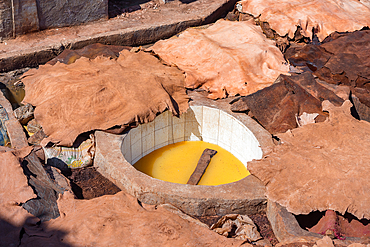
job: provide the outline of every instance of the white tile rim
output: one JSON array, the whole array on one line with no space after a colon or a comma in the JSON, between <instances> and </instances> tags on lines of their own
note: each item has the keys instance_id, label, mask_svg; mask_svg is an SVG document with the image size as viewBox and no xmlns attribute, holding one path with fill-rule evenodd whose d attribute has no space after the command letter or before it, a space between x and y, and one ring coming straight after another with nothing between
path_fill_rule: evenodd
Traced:
<instances>
[{"instance_id":1,"label":"white tile rim","mask_svg":"<svg viewBox=\"0 0 370 247\"><path fill-rule=\"evenodd\" d=\"M140 125L136 128L128 132L126 136L123 140L121 152L127 161L132 165L136 163L139 159L153 151L169 144L185 141L194 141L201 140L218 145L230 152L242 162L247 168L247 162L256 159L261 159L263 154L260 144L252 132L241 122L233 116L220 109L206 106L190 106L188 110L179 119L175 116L172 116L167 110L163 113L152 122ZM153 130L154 142L148 145L143 145L143 138L153 134L146 130ZM176 132L173 128L176 126L182 126L182 122L185 130ZM137 141L141 141L140 150L132 150L134 144L137 146ZM221 126L221 122L226 123L231 121L231 126ZM229 135L220 135L220 129L225 132L230 132ZM162 132L168 127L167 134ZM183 133L183 135L179 137L178 133ZM175 131L177 136L174 140ZM214 118L218 121L213 122ZM203 127L208 128L204 131ZM225 136L228 138L220 139ZM157 129L156 126L162 126ZM159 143L155 142L160 139ZM133 138L133 133L136 136ZM135 141L135 143L130 142Z\"/></svg>"}]
</instances>

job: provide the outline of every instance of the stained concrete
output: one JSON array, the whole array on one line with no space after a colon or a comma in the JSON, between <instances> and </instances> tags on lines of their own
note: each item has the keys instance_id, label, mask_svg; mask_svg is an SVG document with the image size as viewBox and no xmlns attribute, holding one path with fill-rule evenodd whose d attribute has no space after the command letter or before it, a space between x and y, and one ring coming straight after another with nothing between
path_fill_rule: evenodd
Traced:
<instances>
[{"instance_id":1,"label":"stained concrete","mask_svg":"<svg viewBox=\"0 0 370 247\"><path fill-rule=\"evenodd\" d=\"M187 185L172 183L153 178L137 170L128 162L124 158L121 151L122 142L126 134L120 135L115 135L99 131L96 131L96 153L94 164L98 171L115 183L119 187L123 190L136 197L141 201L148 204L171 204L188 214L196 216L215 215L224 215L230 213L253 214L260 212L265 211L266 207L265 187L257 178L251 175L237 182L215 186ZM248 127L256 137L264 150L264 155L274 145L270 134L257 123L245 114L233 113L229 110L228 113L236 118ZM212 101L208 99L200 93L189 93L192 97L191 105L203 105L215 108L223 109L229 109L227 101Z\"/></svg>"},{"instance_id":2,"label":"stained concrete","mask_svg":"<svg viewBox=\"0 0 370 247\"><path fill-rule=\"evenodd\" d=\"M4 72L25 67L35 67L41 64L45 63L59 54L66 48L73 49L78 49L93 43L97 43L117 45L137 46L155 42L160 39L166 39L192 26L197 26L209 23L214 21L233 8L236 0L198 0L190 3L182 3L178 1L169 2L157 8L151 8L141 15L139 15L135 18L123 15L109 20L91 23L79 26L51 29L24 35L11 40L7 40L0 43L0 72Z\"/></svg>"}]
</instances>

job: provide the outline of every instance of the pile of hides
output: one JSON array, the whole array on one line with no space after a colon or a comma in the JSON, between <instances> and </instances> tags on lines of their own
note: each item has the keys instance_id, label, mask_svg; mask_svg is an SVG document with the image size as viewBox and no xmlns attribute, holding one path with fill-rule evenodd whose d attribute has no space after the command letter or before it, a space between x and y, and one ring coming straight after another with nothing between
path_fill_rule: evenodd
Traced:
<instances>
[{"instance_id":1,"label":"pile of hides","mask_svg":"<svg viewBox=\"0 0 370 247\"><path fill-rule=\"evenodd\" d=\"M277 145L274 150L261 160L248 162L248 170L266 184L266 194L269 199L287 208L287 210L295 214L307 214L314 210L324 211L328 209L335 210L342 214L348 212L359 218L370 218L370 191L368 190L370 166L369 165L370 123L353 118L350 113L351 102L346 100L341 107L336 107L327 101L323 101L323 110L329 112L329 117L325 122L306 125L278 135L281 141L281 145Z\"/></svg>"},{"instance_id":2,"label":"pile of hides","mask_svg":"<svg viewBox=\"0 0 370 247\"><path fill-rule=\"evenodd\" d=\"M344 85L350 87L352 95L352 99L354 103L360 119L370 121L370 69L370 30L363 30L350 33L334 33L325 39L322 45L314 45L310 44L303 46L293 46L288 49L285 54L286 59L293 65L304 71L310 71L321 80L334 85Z\"/></svg>"},{"instance_id":3,"label":"pile of hides","mask_svg":"<svg viewBox=\"0 0 370 247\"><path fill-rule=\"evenodd\" d=\"M178 36L163 41L159 41L150 48L166 62L177 66L186 73L185 86L191 89L200 87L210 93L208 97L212 99L223 98L230 96L251 94L272 84L280 74L285 74L289 71L289 67L286 63L282 54L279 49L275 46L275 42L266 38L263 33L260 27L255 25L253 21L236 22L220 20L213 25L205 29L197 29L191 28L182 33Z\"/></svg>"},{"instance_id":4,"label":"pile of hides","mask_svg":"<svg viewBox=\"0 0 370 247\"><path fill-rule=\"evenodd\" d=\"M25 233L21 241L22 244L31 246L48 246L52 245L71 246L122 246L122 242L126 246L241 246L244 241L233 239L229 239L219 235L211 231L207 228L188 221L160 206L140 205L136 198L130 196L121 191L115 195L104 196L88 200L76 200L71 193L67 192L63 195L61 195L58 201L58 206L61 212L61 217L39 224L28 224L25 228ZM247 244L245 246L252 246Z\"/></svg>"},{"instance_id":5,"label":"pile of hides","mask_svg":"<svg viewBox=\"0 0 370 247\"><path fill-rule=\"evenodd\" d=\"M297 118L303 115L310 114L315 114L314 122L323 122L328 115L322 111L321 106L322 101L328 100L337 106L342 106L343 100L330 90L318 83L316 81L311 73L307 72L306 73L293 75L289 76L281 75L274 84L255 93L244 97L232 104L231 111L242 112L246 111L249 115L254 117L264 128L272 134L282 133L288 130L298 127L299 122Z\"/></svg>"},{"instance_id":6,"label":"pile of hides","mask_svg":"<svg viewBox=\"0 0 370 247\"><path fill-rule=\"evenodd\" d=\"M175 115L179 115L188 109L188 99L184 85L184 75L179 69L162 64L156 57L144 52L133 53L123 49L118 58L114 59L103 57L97 57L93 59L82 57L71 64L56 63L55 65L43 65L37 69L33 69L24 74L22 81L25 85L26 95L23 102L31 104L36 107L34 114L37 121L42 125L44 133L49 137L40 142L44 147L49 141L64 146L71 146L79 134L96 129L105 130L117 126L124 128L130 124L146 123L155 119L156 115L168 109Z\"/></svg>"},{"instance_id":7,"label":"pile of hides","mask_svg":"<svg viewBox=\"0 0 370 247\"><path fill-rule=\"evenodd\" d=\"M298 25L301 29L301 34L306 37L313 38L313 29L320 41L321 41L330 34L335 31L342 32L359 30L366 26L370 26L370 0L297 0L293 1L289 0L243 0L238 3L239 8L242 12L251 14L255 17L258 17L260 21L268 22L271 28L277 32L281 36L287 35L291 40L294 36Z\"/></svg>"}]
</instances>

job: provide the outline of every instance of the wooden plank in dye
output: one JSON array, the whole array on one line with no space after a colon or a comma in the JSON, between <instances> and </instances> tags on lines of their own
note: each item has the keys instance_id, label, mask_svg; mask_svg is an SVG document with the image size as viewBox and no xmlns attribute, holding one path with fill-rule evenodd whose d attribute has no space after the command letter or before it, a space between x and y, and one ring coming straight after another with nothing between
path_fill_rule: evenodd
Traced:
<instances>
[{"instance_id":1,"label":"wooden plank in dye","mask_svg":"<svg viewBox=\"0 0 370 247\"><path fill-rule=\"evenodd\" d=\"M216 150L210 149L209 150L208 148L204 150L202 154L194 171L190 177L187 183L187 184L196 185L198 184L203 175L211 160L211 159L217 152Z\"/></svg>"}]
</instances>

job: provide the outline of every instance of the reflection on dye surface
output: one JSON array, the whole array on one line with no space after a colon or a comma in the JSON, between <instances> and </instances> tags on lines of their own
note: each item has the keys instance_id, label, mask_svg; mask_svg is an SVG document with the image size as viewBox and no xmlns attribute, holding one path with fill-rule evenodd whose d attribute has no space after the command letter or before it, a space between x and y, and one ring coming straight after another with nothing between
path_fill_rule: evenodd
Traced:
<instances>
[{"instance_id":1,"label":"reflection on dye surface","mask_svg":"<svg viewBox=\"0 0 370 247\"><path fill-rule=\"evenodd\" d=\"M169 145L156 150L147 155L134 164L135 168L144 173L155 178L175 183L186 184L191 175L195 169L199 159L206 148L217 150L218 153L213 157L206 171L198 184L201 185L216 185L229 183L237 181L249 175L250 173L243 164L234 156L229 152L217 145L201 141L186 141Z\"/></svg>"}]
</instances>

